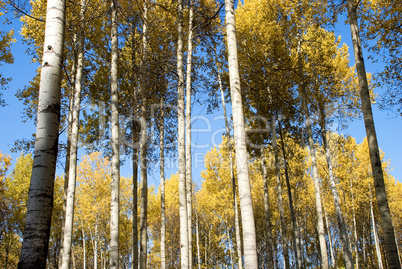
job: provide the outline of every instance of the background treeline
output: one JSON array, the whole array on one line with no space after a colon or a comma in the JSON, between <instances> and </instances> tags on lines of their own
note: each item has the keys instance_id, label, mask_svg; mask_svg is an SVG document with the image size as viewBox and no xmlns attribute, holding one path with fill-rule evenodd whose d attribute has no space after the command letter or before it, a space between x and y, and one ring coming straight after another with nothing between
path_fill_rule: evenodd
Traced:
<instances>
[{"instance_id":1,"label":"background treeline","mask_svg":"<svg viewBox=\"0 0 402 269\"><path fill-rule=\"evenodd\" d=\"M228 163L229 154L225 137L223 143L211 149L205 157L205 169L202 173L202 182L194 186L194 202L193 229L196 239L192 247L194 264L203 268L235 268L237 258L235 252L236 246L233 204L230 170ZM334 168L342 201L342 205L354 258L362 268L380 268L379 262L384 263L384 256L378 212L374 198L366 140L359 144L351 137L346 138L333 133L330 139ZM75 226L72 256L73 268L107 268L110 221L110 161L97 151L82 157L78 167ZM12 162L9 157L3 154L1 160L1 268L13 268L17 265L21 243L20 238L24 224L26 203L32 162L32 155L21 155L16 161L13 171L7 171ZM311 177L308 172L310 161L307 148L298 145L289 136L280 143L286 143L287 157L291 178L290 184L292 190L299 190L293 196L302 251L302 268L319 268L319 263L314 198L314 190ZM166 245L168 256L166 261L168 268L177 268L180 264L179 220L178 175L172 175L166 181ZM329 250L334 267L343 268L343 262L334 208L329 188L327 167L322 148L318 148L319 170L322 180L323 199L326 228L326 235L329 245ZM253 159L249 165L251 174L252 194L257 232L258 258L260 264L268 264L267 258L266 231L264 227L263 180L260 159ZM122 268L131 268L132 239L131 235L132 217L131 199L132 179L122 177L120 215L120 263ZM149 250L148 258L150 268L160 268L160 189L152 184L149 188L148 220ZM63 188L63 177L56 177L54 206L48 263L49 268L57 268L60 243ZM402 184L391 177L388 165L384 161L383 166L386 178L387 191L399 247L402 243L402 195ZM283 267L282 243L280 237L279 210L277 204L278 195L275 187L269 187L269 194L271 201L272 231L275 244L275 268ZM275 174L272 158L267 157L269 186L275 186ZM286 227L290 227L289 207L285 205ZM288 242L291 252L295 251L292 242ZM288 206L288 197L284 195L284 204ZM267 148L266 153L268 157L272 148ZM288 187L283 183L284 193ZM288 228L288 237L293 236Z\"/></svg>"}]
</instances>

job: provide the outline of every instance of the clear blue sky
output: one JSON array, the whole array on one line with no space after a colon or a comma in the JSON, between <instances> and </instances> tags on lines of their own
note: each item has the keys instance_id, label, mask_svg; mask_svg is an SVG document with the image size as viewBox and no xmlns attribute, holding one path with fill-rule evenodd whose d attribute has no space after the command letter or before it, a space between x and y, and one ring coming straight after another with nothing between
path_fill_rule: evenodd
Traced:
<instances>
[{"instance_id":1,"label":"clear blue sky","mask_svg":"<svg viewBox=\"0 0 402 269\"><path fill-rule=\"evenodd\" d=\"M15 18L11 26L0 25L2 30L6 30L13 26L15 29L15 37L17 41L12 47L12 51L15 58L15 63L11 65L4 65L0 67L0 71L4 76L13 78L8 90L3 93L5 99L8 105L5 107L0 107L0 118L3 128L0 134L0 149L3 153L10 154L15 160L20 154L11 154L10 149L15 140L23 137L28 138L35 132L35 125L31 122L22 123L22 105L15 96L16 91L28 84L35 74L35 71L38 65L30 63L30 57L25 54L26 47L22 42L18 32L20 23ZM194 110L193 115L197 118L193 124L193 143L199 145L197 148L193 147L193 176L197 183L201 181L200 173L203 168L203 155L212 147L221 142L221 136L224 126L224 122L221 117L223 111L217 110L213 115L206 115L206 110L198 105ZM374 114L377 133L380 148L385 152L385 160L391 160L391 166L394 170L390 173L400 181L402 181L402 169L401 165L402 161L402 144L399 136L402 131L402 121L401 117L397 118L393 115L380 110L374 105ZM350 124L349 128L342 132L356 138L359 144L365 136L364 124L362 120L356 120ZM349 28L339 24L334 33L342 36L342 43L346 43L350 48L349 53L353 55ZM149 176L149 183L159 185L159 172L156 163L155 167ZM372 63L366 59L367 71L372 73L381 70L381 65ZM171 161L167 161L167 167L166 176L169 177L171 173L175 173L177 170L176 162ZM129 176L131 169L129 165L130 161L127 161L128 164L122 169L122 176ZM353 57L351 57L351 64L354 63Z\"/></svg>"}]
</instances>

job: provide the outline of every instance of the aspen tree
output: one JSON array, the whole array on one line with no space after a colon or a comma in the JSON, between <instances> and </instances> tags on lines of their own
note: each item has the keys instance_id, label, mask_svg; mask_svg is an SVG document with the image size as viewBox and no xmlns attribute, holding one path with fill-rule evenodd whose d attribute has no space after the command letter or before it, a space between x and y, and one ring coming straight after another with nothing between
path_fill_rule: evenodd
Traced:
<instances>
[{"instance_id":1,"label":"aspen tree","mask_svg":"<svg viewBox=\"0 0 402 269\"><path fill-rule=\"evenodd\" d=\"M78 139L79 118L81 98L83 65L85 32L85 13L87 2L87 0L80 0L80 27L78 35L78 57L75 78L75 91L73 108L71 118L71 135L70 140L71 140L69 156L68 187L65 217L63 246L62 269L67 269L70 267L71 259L71 250L74 214L75 193L77 170L77 161Z\"/></svg>"},{"instance_id":2,"label":"aspen tree","mask_svg":"<svg viewBox=\"0 0 402 269\"><path fill-rule=\"evenodd\" d=\"M246 269L253 268L258 268L258 264L256 242L256 233L254 220L253 207L252 203L248 169L248 158L247 153L245 132L242 100L238 65L236 31L234 12L234 5L233 0L225 0L225 10L227 41L229 68L229 75L232 104L234 128L234 134L236 154L237 170L239 190L240 205L242 217L245 266Z\"/></svg>"},{"instance_id":3,"label":"aspen tree","mask_svg":"<svg viewBox=\"0 0 402 269\"><path fill-rule=\"evenodd\" d=\"M118 35L117 28L118 24L117 11L117 0L111 0L111 71L110 75L111 79L111 111L112 117L111 121L112 129L112 171L111 194L111 201L110 242L110 268L115 269L119 268L119 191L120 173L119 126L119 113L118 109L119 105L118 78Z\"/></svg>"},{"instance_id":4,"label":"aspen tree","mask_svg":"<svg viewBox=\"0 0 402 269\"><path fill-rule=\"evenodd\" d=\"M159 143L160 147L160 182L161 204L161 248L160 252L161 258L161 269L166 269L166 223L165 200L165 175L164 171L165 167L164 158L164 120L164 99L162 95L161 100L161 115L160 113L161 122L159 125L159 131L160 139Z\"/></svg>"},{"instance_id":5,"label":"aspen tree","mask_svg":"<svg viewBox=\"0 0 402 269\"><path fill-rule=\"evenodd\" d=\"M186 141L185 144L186 172L186 189L187 209L188 231L189 268L192 268L192 170L191 141L191 115L192 76L193 49L193 35L194 7L194 2L191 0L189 2L189 13L188 44L186 78L186 105L185 128L186 132L185 137Z\"/></svg>"},{"instance_id":6,"label":"aspen tree","mask_svg":"<svg viewBox=\"0 0 402 269\"><path fill-rule=\"evenodd\" d=\"M368 143L370 159L371 164L377 202L379 210L386 252L386 257L389 268L401 268L395 237L395 234L393 226L386 193L384 179L376 133L371 105L370 96L362 49L358 25L357 9L358 5L354 0L347 0L347 9L353 44L356 69L358 76L361 101L363 115Z\"/></svg>"},{"instance_id":7,"label":"aspen tree","mask_svg":"<svg viewBox=\"0 0 402 269\"><path fill-rule=\"evenodd\" d=\"M148 47L147 42L148 20L148 0L144 0L143 7L143 22L142 45L142 51L140 87L141 103L141 129L140 152L140 163L141 183L140 188L141 192L140 201L140 245L139 268L143 269L147 268L147 245L148 241L147 228L147 214L148 194L147 171L147 100L146 79L147 59L147 55Z\"/></svg>"},{"instance_id":8,"label":"aspen tree","mask_svg":"<svg viewBox=\"0 0 402 269\"><path fill-rule=\"evenodd\" d=\"M321 133L326 160L328 169L329 181L334 203L337 221L340 234L340 238L344 259L345 264L345 268L350 269L354 269L353 258L350 249L349 238L347 232L347 228L344 220L343 213L340 206L340 200L337 188L333 171L333 167L330 149L327 139L326 120L325 110L323 106L324 104L319 105L321 120Z\"/></svg>"},{"instance_id":9,"label":"aspen tree","mask_svg":"<svg viewBox=\"0 0 402 269\"><path fill-rule=\"evenodd\" d=\"M277 187L278 199L278 205L280 217L280 226L282 246L284 258L284 264L286 269L290 269L289 255L288 250L288 246L287 227L285 218L284 213L284 208L282 194L282 188L281 175L279 157L279 152L277 144L277 138L275 122L274 117L271 117L272 146L274 151L275 165L275 170Z\"/></svg>"},{"instance_id":10,"label":"aspen tree","mask_svg":"<svg viewBox=\"0 0 402 269\"><path fill-rule=\"evenodd\" d=\"M188 227L187 200L186 189L186 178L185 133L185 119L184 84L183 61L183 0L178 0L178 4L177 8L178 14L178 24L177 29L178 33L177 48L177 70L178 104L178 129L179 173L179 197L180 205L179 209L180 215L180 243L181 265L182 269L188 268L189 264Z\"/></svg>"},{"instance_id":11,"label":"aspen tree","mask_svg":"<svg viewBox=\"0 0 402 269\"><path fill-rule=\"evenodd\" d=\"M221 97L222 107L224 115L225 124L225 128L227 140L227 145L229 153L229 165L231 178L233 197L233 208L235 215L235 224L236 242L238 261L238 269L242 269L242 255L241 246L240 229L239 220L237 196L236 186L236 182L234 174L233 156L232 145L232 139L230 133L229 124L226 109L226 105L225 98L223 90L223 86L220 67L216 59L217 73L219 86ZM216 48L215 51L215 57L218 58L216 54Z\"/></svg>"},{"instance_id":12,"label":"aspen tree","mask_svg":"<svg viewBox=\"0 0 402 269\"><path fill-rule=\"evenodd\" d=\"M327 248L326 244L324 226L322 207L321 192L317 167L316 152L313 137L312 126L311 122L310 113L308 109L307 96L305 87L305 83L303 80L303 69L301 60L299 60L300 75L302 80L300 90L299 90L302 101L302 109L304 114L305 120L305 127L307 131L308 137L308 142L310 153L311 160L312 164L312 174L314 183L315 193L316 210L317 220L317 227L320 249L321 256L322 262L322 266L324 269L328 269L329 267ZM302 57L299 55L300 59Z\"/></svg>"},{"instance_id":13,"label":"aspen tree","mask_svg":"<svg viewBox=\"0 0 402 269\"><path fill-rule=\"evenodd\" d=\"M295 250L296 269L297 268L301 268L302 260L301 253L300 238L300 234L297 225L295 212L293 200L293 197L291 189L289 172L287 158L287 153L286 155L284 140L281 124L279 121L278 125L279 129L279 134L281 141L281 149L283 157L283 164L288 196L292 227L293 235L293 242ZM272 117L271 121L275 121L275 117Z\"/></svg>"},{"instance_id":14,"label":"aspen tree","mask_svg":"<svg viewBox=\"0 0 402 269\"><path fill-rule=\"evenodd\" d=\"M64 244L64 233L65 225L67 197L68 192L69 174L70 157L71 147L71 141L72 119L72 115L74 100L74 89L72 89L70 98L69 103L69 110L67 120L67 134L66 153L65 168L63 198L63 209L62 224L61 237L59 258L59 262L58 267L61 268L62 266L62 258L64 254L63 248ZM72 65L72 74L76 74L75 69L76 66L74 62ZM73 84L75 89L75 79L73 79Z\"/></svg>"},{"instance_id":15,"label":"aspen tree","mask_svg":"<svg viewBox=\"0 0 402 269\"><path fill-rule=\"evenodd\" d=\"M55 172L58 146L58 142L60 119L60 97L62 60L63 54L65 19L65 0L55 0L47 2L47 11L45 36L40 84L37 120L37 130L35 144L34 159L27 208L27 214L22 246L18 268L45 268L48 249L53 201L53 193Z\"/></svg>"}]
</instances>

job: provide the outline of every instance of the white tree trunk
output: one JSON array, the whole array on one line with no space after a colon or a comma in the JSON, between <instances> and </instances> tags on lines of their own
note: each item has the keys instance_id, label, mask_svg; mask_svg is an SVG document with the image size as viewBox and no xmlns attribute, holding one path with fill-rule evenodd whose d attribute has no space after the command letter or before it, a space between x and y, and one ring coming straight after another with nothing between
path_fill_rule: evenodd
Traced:
<instances>
[{"instance_id":1,"label":"white tree trunk","mask_svg":"<svg viewBox=\"0 0 402 269\"><path fill-rule=\"evenodd\" d=\"M340 204L338 190L335 181L332 164L330 148L327 139L326 122L325 111L323 107L320 107L321 121L321 133L323 141L323 145L325 153L328 169L330 188L332 193L336 216L339 230L340 234L340 240L343 252L344 260L346 269L353 269L354 267L352 254L350 250L349 238L348 237L347 230Z\"/></svg>"},{"instance_id":2,"label":"white tree trunk","mask_svg":"<svg viewBox=\"0 0 402 269\"><path fill-rule=\"evenodd\" d=\"M329 244L330 253L331 257L332 265L333 268L336 268L336 262L335 258L333 245L332 242L332 238L330 229L327 214L325 210L324 213L325 219L327 231Z\"/></svg>"},{"instance_id":3,"label":"white tree trunk","mask_svg":"<svg viewBox=\"0 0 402 269\"><path fill-rule=\"evenodd\" d=\"M81 229L82 233L83 251L83 269L86 269L86 248L85 233L83 227Z\"/></svg>"},{"instance_id":4,"label":"white tree trunk","mask_svg":"<svg viewBox=\"0 0 402 269\"><path fill-rule=\"evenodd\" d=\"M94 255L94 269L97 269L98 265L97 263L98 247L98 237L97 222L95 225L95 236L93 249Z\"/></svg>"},{"instance_id":5,"label":"white tree trunk","mask_svg":"<svg viewBox=\"0 0 402 269\"><path fill-rule=\"evenodd\" d=\"M75 79L75 91L74 102L72 112L71 134L70 138L71 142L70 146L69 167L69 171L68 173L69 177L67 193L65 221L64 226L63 252L62 263L62 269L67 269L70 267L71 259L71 247L72 241L73 225L75 202L75 194L77 170L77 160L78 140L79 120L82 86L82 81L84 50L85 24L85 18L86 0L81 0L80 5L80 27L78 35L78 55Z\"/></svg>"},{"instance_id":6,"label":"white tree trunk","mask_svg":"<svg viewBox=\"0 0 402 269\"><path fill-rule=\"evenodd\" d=\"M356 262L356 269L359 269L360 265L359 258L358 243L357 228L355 211L354 200L354 192L353 187L352 178L350 178L350 186L352 209L353 224L354 232L354 242L355 252L356 258L355 256Z\"/></svg>"},{"instance_id":7,"label":"white tree trunk","mask_svg":"<svg viewBox=\"0 0 402 269\"><path fill-rule=\"evenodd\" d=\"M118 79L118 55L117 14L116 0L112 0L111 3L111 111L112 119L111 117L112 133L112 165L111 200L110 243L110 268L115 269L119 269L119 192L120 170L119 131L119 114L118 110L119 106Z\"/></svg>"},{"instance_id":8,"label":"white tree trunk","mask_svg":"<svg viewBox=\"0 0 402 269\"><path fill-rule=\"evenodd\" d=\"M187 211L186 180L185 132L185 128L184 85L183 58L183 4L182 0L179 0L177 9L178 11L178 30L177 53L178 99L178 129L179 173L179 204L180 226L180 242L181 264L181 268L184 269L189 268L189 262L188 217Z\"/></svg>"},{"instance_id":9,"label":"white tree trunk","mask_svg":"<svg viewBox=\"0 0 402 269\"><path fill-rule=\"evenodd\" d=\"M325 237L325 233L323 217L322 209L321 194L321 189L319 179L316 156L316 152L313 137L310 114L308 107L306 88L304 78L303 63L300 41L298 46L299 62L299 75L300 77L299 94L301 98L302 105L302 109L304 114L305 120L305 127L307 132L309 149L310 153L313 179L315 192L316 211L317 221L317 228L320 250L322 265L322 269L328 269L329 267L327 248Z\"/></svg>"},{"instance_id":10,"label":"white tree trunk","mask_svg":"<svg viewBox=\"0 0 402 269\"><path fill-rule=\"evenodd\" d=\"M140 165L141 181L140 190L141 188L140 197L140 269L147 269L147 244L148 240L147 227L147 208L148 200L147 167L147 100L146 81L147 55L148 49L147 44L148 16L148 2L145 0L143 8L143 22L142 45L142 52L141 75L140 81L141 107L141 130L140 153Z\"/></svg>"},{"instance_id":11,"label":"white tree trunk","mask_svg":"<svg viewBox=\"0 0 402 269\"><path fill-rule=\"evenodd\" d=\"M382 269L384 268L383 266L381 252L379 242L379 240L376 227L372 202L370 196L370 205L371 215L373 230L375 244L377 257L378 265L378 269Z\"/></svg>"},{"instance_id":12,"label":"white tree trunk","mask_svg":"<svg viewBox=\"0 0 402 269\"><path fill-rule=\"evenodd\" d=\"M201 269L201 265L200 248L199 232L199 228L198 211L196 214L196 236L197 252L197 257L198 265L198 269Z\"/></svg>"},{"instance_id":13,"label":"white tree trunk","mask_svg":"<svg viewBox=\"0 0 402 269\"><path fill-rule=\"evenodd\" d=\"M58 148L58 142L60 119L60 96L62 63L64 39L65 17L65 0L49 0L47 4L46 27L45 32L44 49L41 72L38 106L36 139L33 164L30 187L28 196L26 220L18 268L45 268L47 256L50 232L51 219L53 204L53 194L56 163Z\"/></svg>"},{"instance_id":14,"label":"white tree trunk","mask_svg":"<svg viewBox=\"0 0 402 269\"><path fill-rule=\"evenodd\" d=\"M61 240L60 244L59 255L58 268L62 268L62 262L64 239L64 231L66 215L66 208L68 188L69 176L69 164L70 160L71 142L72 117L72 115L74 100L75 76L73 76L74 78L71 83L72 85L71 94L69 102L69 107L67 121L67 142L66 149L65 172L64 178L63 199L63 214L61 224L62 227L61 232ZM73 59L71 74L76 74L76 66L75 59ZM73 44L76 44L76 34L73 37Z\"/></svg>"},{"instance_id":15,"label":"white tree trunk","mask_svg":"<svg viewBox=\"0 0 402 269\"><path fill-rule=\"evenodd\" d=\"M165 203L165 185L164 162L164 99L162 95L161 102L161 111L160 118L161 122L159 126L160 136L160 182L161 204L161 269L165 269L166 267L166 226Z\"/></svg>"},{"instance_id":16,"label":"white tree trunk","mask_svg":"<svg viewBox=\"0 0 402 269\"><path fill-rule=\"evenodd\" d=\"M139 112L137 104L139 103L138 98L138 87L133 87L132 109L133 113L132 126L132 159L133 170L132 187L132 198L133 196L132 205L132 256L131 269L138 269L138 215L138 172L139 148L138 146L140 130L138 128L137 121L134 120L135 116L139 114ZM136 29L136 25L133 20L131 23L131 44L134 48L136 40L135 40L137 32ZM134 84L137 79L137 74L132 66L131 82ZM132 50L132 62L135 63L136 59L136 50Z\"/></svg>"},{"instance_id":17,"label":"white tree trunk","mask_svg":"<svg viewBox=\"0 0 402 269\"><path fill-rule=\"evenodd\" d=\"M188 46L187 59L186 82L186 135L185 137L186 141L185 145L186 151L186 176L187 210L188 230L188 234L189 268L192 268L192 167L191 144L191 105L192 77L191 75L192 71L193 49L193 1L191 0L189 2L189 19Z\"/></svg>"},{"instance_id":18,"label":"white tree trunk","mask_svg":"<svg viewBox=\"0 0 402 269\"><path fill-rule=\"evenodd\" d=\"M234 175L233 158L232 144L232 139L230 133L229 124L226 109L226 105L225 98L223 90L223 86L220 67L217 61L218 57L216 56L216 63L218 80L221 96L222 107L224 115L226 135L227 139L227 143L229 154L229 165L231 176L232 187L233 197L233 207L235 219L235 224L236 242L238 262L238 269L242 269L241 240L240 234L240 230L237 198L236 183ZM214 53L216 54L216 48Z\"/></svg>"},{"instance_id":19,"label":"white tree trunk","mask_svg":"<svg viewBox=\"0 0 402 269\"><path fill-rule=\"evenodd\" d=\"M246 268L258 268L258 263L256 247L256 234L253 209L248 169L248 158L247 153L245 132L243 111L240 82L238 67L237 46L235 22L233 0L225 0L226 25L228 53L230 86L232 101L232 105L234 128L234 132L236 155L238 182L239 187L240 205L242 218L243 230L244 255Z\"/></svg>"}]
</instances>

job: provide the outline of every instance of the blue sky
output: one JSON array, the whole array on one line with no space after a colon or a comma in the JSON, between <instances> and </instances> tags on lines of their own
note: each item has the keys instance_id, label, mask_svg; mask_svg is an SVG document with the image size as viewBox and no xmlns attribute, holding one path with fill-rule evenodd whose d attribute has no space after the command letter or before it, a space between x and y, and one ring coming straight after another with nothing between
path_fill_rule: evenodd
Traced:
<instances>
[{"instance_id":1,"label":"blue sky","mask_svg":"<svg viewBox=\"0 0 402 269\"><path fill-rule=\"evenodd\" d=\"M2 31L15 27L15 37L17 41L12 47L12 52L15 58L15 63L11 65L4 65L0 67L0 71L4 76L13 78L8 89L3 94L8 105L5 107L0 107L0 120L4 128L0 133L0 150L4 153L11 155L15 161L19 154L14 154L10 152L10 148L16 139L23 138L29 138L35 131L35 125L31 122L22 123L22 103L18 101L15 95L16 91L23 88L34 77L36 68L39 65L30 63L30 57L25 54L27 47L22 43L21 38L18 33L20 24L18 20L12 19L13 25L0 25ZM193 178L199 183L201 178L200 173L204 169L203 162L203 155L212 147L220 143L224 127L224 123L221 110L217 110L211 115L206 115L206 109L199 105L194 105L193 117L194 116L192 140L197 147L193 147ZM385 160L391 160L391 166L394 170L390 173L400 181L402 181L402 169L401 165L402 161L402 145L399 134L402 133L402 117L397 118L391 113L379 110L375 104L373 110L376 128L380 149L385 152ZM362 142L365 135L364 124L362 120L355 120L343 133L355 137L358 143ZM335 35L342 35L342 43L346 43L349 47L349 54L353 55L350 33L349 27L339 24L335 30ZM159 185L159 176L158 163L151 172L148 178L149 183ZM177 169L176 161L171 160L167 161L166 176L169 178L171 173L175 173ZM381 70L381 64L374 64L366 59L366 67L368 72L374 73ZM127 159L127 164L122 169L122 176L129 176L131 173L130 161ZM350 58L351 64L354 63L353 57ZM377 89L378 93L382 89ZM367 51L364 56L367 57ZM61 174L60 169L58 174Z\"/></svg>"}]
</instances>

